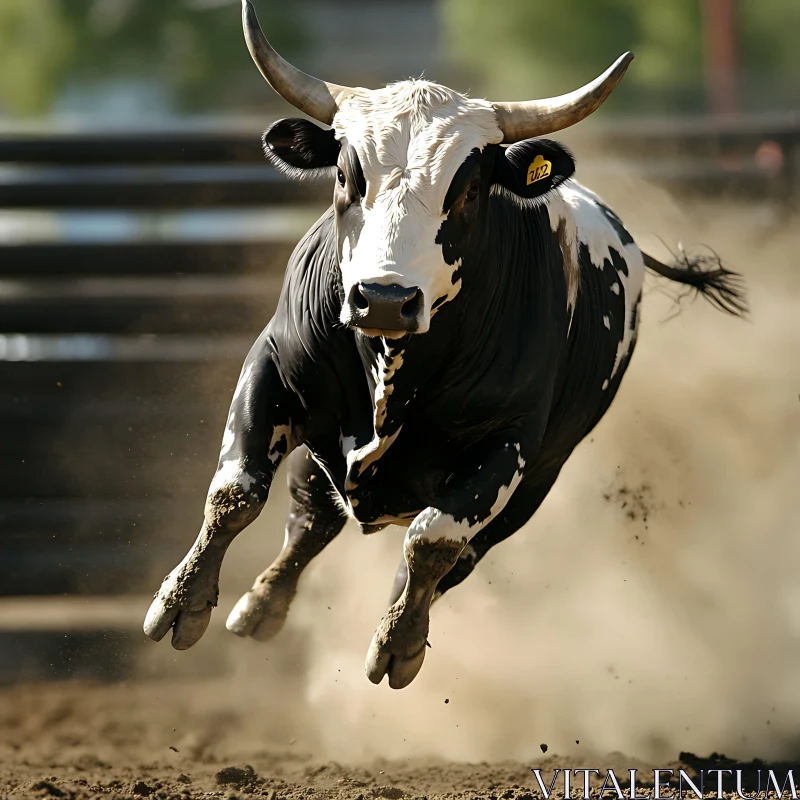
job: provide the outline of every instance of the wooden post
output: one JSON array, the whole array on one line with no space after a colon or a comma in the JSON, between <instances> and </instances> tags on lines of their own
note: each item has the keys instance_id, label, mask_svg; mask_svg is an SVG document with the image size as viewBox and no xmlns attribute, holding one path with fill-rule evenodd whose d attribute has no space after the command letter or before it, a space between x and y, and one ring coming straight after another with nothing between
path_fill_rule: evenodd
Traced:
<instances>
[{"instance_id":1,"label":"wooden post","mask_svg":"<svg viewBox=\"0 0 800 800\"><path fill-rule=\"evenodd\" d=\"M740 111L738 79L738 55L736 23L736 0L703 0L704 6L706 83L710 109L716 114L732 114Z\"/></svg>"}]
</instances>

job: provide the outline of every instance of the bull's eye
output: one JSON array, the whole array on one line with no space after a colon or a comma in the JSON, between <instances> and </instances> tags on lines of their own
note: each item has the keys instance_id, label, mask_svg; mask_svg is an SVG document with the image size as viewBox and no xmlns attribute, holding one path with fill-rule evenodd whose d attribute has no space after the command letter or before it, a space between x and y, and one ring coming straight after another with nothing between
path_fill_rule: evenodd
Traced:
<instances>
[{"instance_id":1,"label":"bull's eye","mask_svg":"<svg viewBox=\"0 0 800 800\"><path fill-rule=\"evenodd\" d=\"M476 200L479 194L479 184L474 183L469 186L465 196L466 202L472 202Z\"/></svg>"},{"instance_id":2,"label":"bull's eye","mask_svg":"<svg viewBox=\"0 0 800 800\"><path fill-rule=\"evenodd\" d=\"M344 174L342 170L341 169L337 169L337 180L340 186L344 187L346 184L346 179Z\"/></svg>"}]
</instances>

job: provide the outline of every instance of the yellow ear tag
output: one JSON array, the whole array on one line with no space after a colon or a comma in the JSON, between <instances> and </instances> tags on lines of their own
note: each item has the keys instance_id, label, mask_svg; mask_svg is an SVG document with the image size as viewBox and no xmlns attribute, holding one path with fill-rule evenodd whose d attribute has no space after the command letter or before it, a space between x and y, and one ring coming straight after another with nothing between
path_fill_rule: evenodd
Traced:
<instances>
[{"instance_id":1,"label":"yellow ear tag","mask_svg":"<svg viewBox=\"0 0 800 800\"><path fill-rule=\"evenodd\" d=\"M539 154L530 165L527 172L527 186L533 183L544 179L550 176L552 167L552 163Z\"/></svg>"}]
</instances>

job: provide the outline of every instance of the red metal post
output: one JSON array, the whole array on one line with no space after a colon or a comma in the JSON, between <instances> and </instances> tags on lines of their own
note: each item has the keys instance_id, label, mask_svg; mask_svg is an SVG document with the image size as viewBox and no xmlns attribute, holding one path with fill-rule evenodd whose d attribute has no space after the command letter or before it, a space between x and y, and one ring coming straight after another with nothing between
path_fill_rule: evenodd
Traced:
<instances>
[{"instance_id":1,"label":"red metal post","mask_svg":"<svg viewBox=\"0 0 800 800\"><path fill-rule=\"evenodd\" d=\"M716 114L732 114L740 111L738 79L738 53L736 29L736 0L703 0L704 4L706 80L710 108Z\"/></svg>"}]
</instances>

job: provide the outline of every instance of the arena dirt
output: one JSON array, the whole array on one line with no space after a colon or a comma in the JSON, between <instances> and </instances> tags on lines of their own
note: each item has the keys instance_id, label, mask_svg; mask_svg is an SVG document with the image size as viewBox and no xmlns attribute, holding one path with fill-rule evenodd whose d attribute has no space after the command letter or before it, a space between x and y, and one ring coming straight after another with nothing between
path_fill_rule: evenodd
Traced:
<instances>
[{"instance_id":1,"label":"arena dirt","mask_svg":"<svg viewBox=\"0 0 800 800\"><path fill-rule=\"evenodd\" d=\"M652 766L618 753L603 756L565 757L540 752L550 748L542 742L528 762L463 763L433 759L374 760L358 765L326 761L295 746L292 740L264 748L263 743L241 735L235 714L219 714L212 699L216 690L225 689L211 681L183 681L178 684L123 684L105 686L76 683L22 686L0 691L0 797L75 800L94 798L153 798L157 800L188 800L193 797L240 798L354 800L417 798L490 798L494 800L531 800L542 797L530 768L537 767L548 784L555 769L577 769L598 764L626 777L629 769L637 769L642 792L652 788ZM693 776L698 769L736 766L750 773L764 764L735 764L715 755L710 761L683 752L681 760L657 764L660 768L685 769Z\"/></svg>"}]
</instances>

